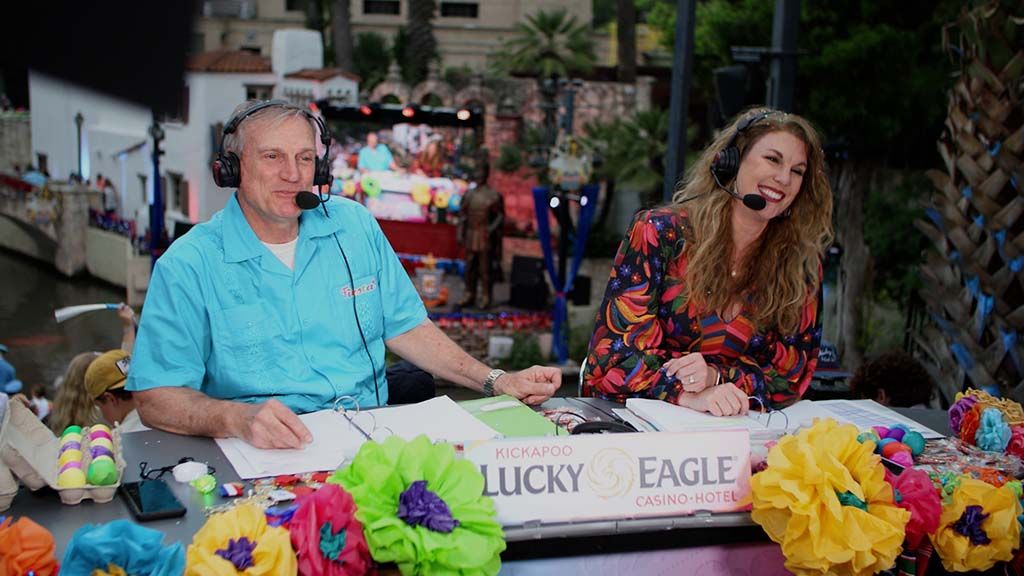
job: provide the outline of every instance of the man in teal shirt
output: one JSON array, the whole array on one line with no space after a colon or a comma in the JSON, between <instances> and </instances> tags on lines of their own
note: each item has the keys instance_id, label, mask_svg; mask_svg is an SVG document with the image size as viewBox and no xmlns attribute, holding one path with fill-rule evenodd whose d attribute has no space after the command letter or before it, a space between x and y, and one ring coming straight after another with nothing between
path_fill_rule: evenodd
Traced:
<instances>
[{"instance_id":1,"label":"man in teal shirt","mask_svg":"<svg viewBox=\"0 0 1024 576\"><path fill-rule=\"evenodd\" d=\"M370 212L357 203L335 197L321 210L302 212L294 202L298 192L311 189L316 161L315 132L305 111L282 102L247 115L243 106L237 131L225 137L225 150L239 155L241 178L238 190L223 210L176 241L156 264L148 291L126 389L134 392L140 416L147 426L184 434L242 438L260 448L297 448L312 437L295 414L330 408L343 397L355 398L361 408L386 403L385 347L438 377L484 392L509 394L532 403L549 398L561 382L558 369L535 367L511 375L494 371L466 354L427 319L426 311L408 277Z\"/></svg>"},{"instance_id":2,"label":"man in teal shirt","mask_svg":"<svg viewBox=\"0 0 1024 576\"><path fill-rule=\"evenodd\" d=\"M397 170L397 166L390 151L387 146L379 142L376 132L370 132L367 136L367 145L360 149L357 162L357 166L358 170L375 171Z\"/></svg>"}]
</instances>

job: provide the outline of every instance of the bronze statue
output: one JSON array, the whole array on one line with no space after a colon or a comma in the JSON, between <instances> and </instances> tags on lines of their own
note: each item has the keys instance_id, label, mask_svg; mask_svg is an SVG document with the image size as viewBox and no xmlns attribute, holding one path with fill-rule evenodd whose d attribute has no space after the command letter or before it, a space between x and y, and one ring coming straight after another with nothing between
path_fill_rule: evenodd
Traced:
<instances>
[{"instance_id":1,"label":"bronze statue","mask_svg":"<svg viewBox=\"0 0 1024 576\"><path fill-rule=\"evenodd\" d=\"M482 287L481 308L489 308L492 303L492 295L494 280L493 268L500 265L500 256L504 219L504 206L502 196L487 185L489 174L489 163L485 155L481 155L477 169L477 186L467 192L462 200L460 210L462 215L458 223L457 234L458 239L465 249L465 294L459 306L472 307L476 300L478 279Z\"/></svg>"}]
</instances>

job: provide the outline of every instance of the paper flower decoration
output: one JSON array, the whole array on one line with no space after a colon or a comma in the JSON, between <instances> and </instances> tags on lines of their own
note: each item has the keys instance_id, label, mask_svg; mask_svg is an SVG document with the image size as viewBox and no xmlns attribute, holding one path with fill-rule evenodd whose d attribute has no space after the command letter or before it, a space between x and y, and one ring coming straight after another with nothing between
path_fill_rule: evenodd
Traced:
<instances>
[{"instance_id":1,"label":"paper flower decoration","mask_svg":"<svg viewBox=\"0 0 1024 576\"><path fill-rule=\"evenodd\" d=\"M383 189L380 182L377 178L367 175L361 179L360 184L362 191L365 193L367 197L374 198L379 197Z\"/></svg>"},{"instance_id":2,"label":"paper flower decoration","mask_svg":"<svg viewBox=\"0 0 1024 576\"><path fill-rule=\"evenodd\" d=\"M982 412L979 426L975 436L976 445L983 450L994 452L1003 452L1006 448L1009 442L1011 435L1011 430L1009 425L1005 421L1001 412L995 408L985 408Z\"/></svg>"},{"instance_id":3,"label":"paper flower decoration","mask_svg":"<svg viewBox=\"0 0 1024 576\"><path fill-rule=\"evenodd\" d=\"M291 542L298 555L298 571L301 576L341 576L365 574L373 563L363 533L362 525L355 517L355 505L351 496L337 485L327 484L314 493L300 500L299 507L292 517L290 525Z\"/></svg>"},{"instance_id":4,"label":"paper flower decoration","mask_svg":"<svg viewBox=\"0 0 1024 576\"><path fill-rule=\"evenodd\" d=\"M1008 444L1006 448L1006 452L1024 459L1024 426L1018 425L1011 427L1011 436Z\"/></svg>"},{"instance_id":5,"label":"paper flower decoration","mask_svg":"<svg viewBox=\"0 0 1024 576\"><path fill-rule=\"evenodd\" d=\"M459 212L461 207L462 195L458 193L453 193L449 199L448 210L453 213Z\"/></svg>"},{"instance_id":6,"label":"paper flower decoration","mask_svg":"<svg viewBox=\"0 0 1024 576\"><path fill-rule=\"evenodd\" d=\"M55 557L55 546L52 534L46 529L27 518L23 517L15 521L11 517L0 521L0 574L8 574L17 575L33 573L37 576L57 576L60 567Z\"/></svg>"},{"instance_id":7,"label":"paper flower decoration","mask_svg":"<svg viewBox=\"0 0 1024 576\"><path fill-rule=\"evenodd\" d=\"M963 414L963 418L960 425L959 434L960 439L968 444L975 445L977 431L980 425L981 415L983 408L980 404L976 404Z\"/></svg>"},{"instance_id":8,"label":"paper flower decoration","mask_svg":"<svg viewBox=\"0 0 1024 576\"><path fill-rule=\"evenodd\" d=\"M454 449L448 444L432 445L427 437L422 435L408 442L398 437L389 437L383 443L365 442L349 465L330 478L328 482L339 483L352 494L357 506L356 517L362 522L367 542L374 558L382 562L396 562L402 574L454 573L465 575L481 574L494 575L500 568L500 553L506 548L502 528L495 520L493 502L483 495L484 479L472 462L455 459Z\"/></svg>"},{"instance_id":9,"label":"paper flower decoration","mask_svg":"<svg viewBox=\"0 0 1024 576\"><path fill-rule=\"evenodd\" d=\"M910 513L894 505L892 488L885 480L885 472L871 442L858 443L858 430L852 425L839 425L833 420L817 420L811 428L781 439L768 453L768 468L752 477L753 520L762 526L771 539L781 545L787 569L799 575L824 574L872 574L892 566L901 550Z\"/></svg>"},{"instance_id":10,"label":"paper flower decoration","mask_svg":"<svg viewBox=\"0 0 1024 576\"><path fill-rule=\"evenodd\" d=\"M185 563L181 544L176 542L169 546L163 546L163 533L143 527L128 520L116 520L102 525L86 524L77 530L69 542L63 560L63 572L69 574L91 574L95 571L110 574L125 573L135 576L177 576L181 574Z\"/></svg>"},{"instance_id":11,"label":"paper flower decoration","mask_svg":"<svg viewBox=\"0 0 1024 576\"><path fill-rule=\"evenodd\" d=\"M938 490L927 473L909 468L903 471L898 477L886 470L885 474L886 480L893 487L895 505L910 512L910 518L905 530L909 550L917 549L922 538L926 535L932 533L937 529L942 509L942 503Z\"/></svg>"},{"instance_id":12,"label":"paper flower decoration","mask_svg":"<svg viewBox=\"0 0 1024 576\"><path fill-rule=\"evenodd\" d=\"M962 396L950 407L948 412L950 429L955 433L960 429L963 417L977 402L976 398L972 396Z\"/></svg>"},{"instance_id":13,"label":"paper flower decoration","mask_svg":"<svg viewBox=\"0 0 1024 576\"><path fill-rule=\"evenodd\" d=\"M297 573L296 555L292 550L289 535L285 528L268 526L263 511L252 505L242 505L225 512L211 516L200 530L195 534L186 554L185 576L233 576L243 572L248 576L293 575Z\"/></svg>"},{"instance_id":14,"label":"paper flower decoration","mask_svg":"<svg viewBox=\"0 0 1024 576\"><path fill-rule=\"evenodd\" d=\"M952 496L950 504L943 509L938 530L932 537L934 548L939 555L945 568L950 571L989 570L997 561L1010 561L1013 557L1013 551L1019 544L1021 530L1017 518L1021 513L1021 506L1012 489L1007 486L996 488L982 481L964 478Z\"/></svg>"},{"instance_id":15,"label":"paper flower decoration","mask_svg":"<svg viewBox=\"0 0 1024 576\"><path fill-rule=\"evenodd\" d=\"M346 197L350 198L356 195L356 182L351 180L344 182L341 187L341 193Z\"/></svg>"},{"instance_id":16,"label":"paper flower decoration","mask_svg":"<svg viewBox=\"0 0 1024 576\"><path fill-rule=\"evenodd\" d=\"M431 200L431 190L429 185L425 182L417 182L411 185L411 194L413 201L422 206L426 206L430 204Z\"/></svg>"},{"instance_id":17,"label":"paper flower decoration","mask_svg":"<svg viewBox=\"0 0 1024 576\"><path fill-rule=\"evenodd\" d=\"M439 189L434 196L433 201L435 207L439 209L447 209L449 206L451 194L448 191Z\"/></svg>"}]
</instances>

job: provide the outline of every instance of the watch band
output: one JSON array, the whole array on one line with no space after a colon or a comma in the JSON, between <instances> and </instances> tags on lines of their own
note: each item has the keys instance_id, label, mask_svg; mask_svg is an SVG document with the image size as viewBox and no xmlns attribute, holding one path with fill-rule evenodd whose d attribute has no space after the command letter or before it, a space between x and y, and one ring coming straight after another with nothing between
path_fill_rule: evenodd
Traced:
<instances>
[{"instance_id":1,"label":"watch band","mask_svg":"<svg viewBox=\"0 0 1024 576\"><path fill-rule=\"evenodd\" d=\"M504 370L498 369L492 369L484 380L482 393L487 397L491 397L494 396L494 385L498 378L506 373Z\"/></svg>"}]
</instances>

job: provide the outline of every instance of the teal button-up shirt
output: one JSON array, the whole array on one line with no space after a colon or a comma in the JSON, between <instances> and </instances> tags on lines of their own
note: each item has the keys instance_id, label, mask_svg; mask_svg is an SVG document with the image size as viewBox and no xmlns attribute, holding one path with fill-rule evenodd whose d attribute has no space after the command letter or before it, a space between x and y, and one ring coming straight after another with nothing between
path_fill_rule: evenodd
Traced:
<instances>
[{"instance_id":1,"label":"teal button-up shirt","mask_svg":"<svg viewBox=\"0 0 1024 576\"><path fill-rule=\"evenodd\" d=\"M375 370L381 404L387 401L384 342L421 324L428 315L408 276L374 218L361 204L333 197L327 205L329 218L319 208L301 214L293 272L262 244L245 219L236 196L221 211L173 243L156 264L147 293L126 389L136 391L168 386L193 388L215 398L258 403L274 397L300 414L330 407L342 396L354 396L362 408L378 404L373 375ZM354 307L372 360L367 357L356 321ZM344 248L352 273L350 278L340 248Z\"/></svg>"}]
</instances>

